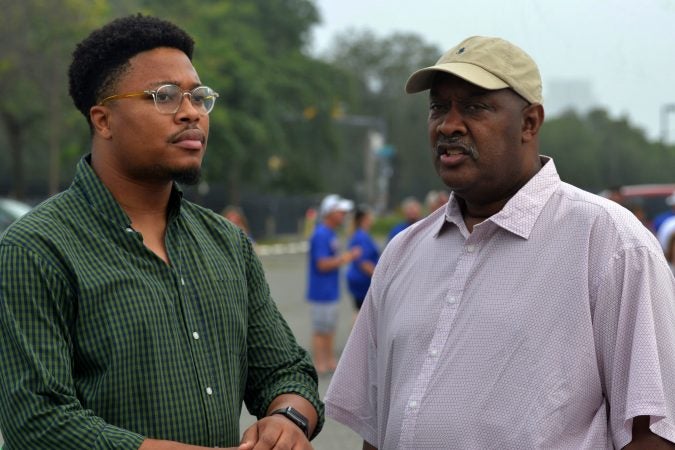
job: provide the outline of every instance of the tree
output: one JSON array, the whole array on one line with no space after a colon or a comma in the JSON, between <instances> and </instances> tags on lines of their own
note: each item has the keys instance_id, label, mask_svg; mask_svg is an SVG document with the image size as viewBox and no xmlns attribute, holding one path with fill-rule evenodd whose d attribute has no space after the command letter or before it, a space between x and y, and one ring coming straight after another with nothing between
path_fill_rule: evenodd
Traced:
<instances>
[{"instance_id":1,"label":"tree","mask_svg":"<svg viewBox=\"0 0 675 450\"><path fill-rule=\"evenodd\" d=\"M349 105L349 113L381 118L385 121L387 133L386 140L395 150L394 169L391 197L396 201L408 195L415 195L421 199L429 189L437 189L440 183L433 172L426 130L427 95L406 95L404 91L405 82L414 70L434 63L441 52L434 46L426 43L419 37L413 34L396 33L380 39L370 32L350 30L336 38L327 56L329 61L358 80L360 101ZM364 166L362 152L355 152L347 166L352 169Z\"/></svg>"},{"instance_id":2,"label":"tree","mask_svg":"<svg viewBox=\"0 0 675 450\"><path fill-rule=\"evenodd\" d=\"M340 95L341 76L327 65L304 54L310 28L319 20L313 1L305 0L282 0L271 2L265 0L237 1L204 1L188 15L183 5L154 0L141 2L149 13L160 11L162 16L185 28L196 39L195 64L203 81L212 85L221 95L212 114L205 175L211 182L226 182L229 203L237 203L242 187L251 186L294 191L320 186L319 175L306 163L317 158L316 148L335 149L334 127L317 117L311 123L311 142L304 131L309 122L303 112L312 106L322 109Z\"/></svg>"},{"instance_id":3,"label":"tree","mask_svg":"<svg viewBox=\"0 0 675 450\"><path fill-rule=\"evenodd\" d=\"M673 181L672 169L675 165L675 146L666 146L648 141L643 130L633 127L626 118L611 119L604 109L596 109L583 116L572 112L554 119L547 120L541 131L541 152L554 158L561 177L566 181L588 190L597 192L608 187L628 184L665 183Z\"/></svg>"},{"instance_id":4,"label":"tree","mask_svg":"<svg viewBox=\"0 0 675 450\"><path fill-rule=\"evenodd\" d=\"M106 11L106 2L102 0L91 1L77 0L26 0L19 2L0 0L3 13L0 19L0 40L4 43L0 50L0 122L8 142L11 169L9 173L13 178L13 195L19 198L25 197L26 181L25 159L29 154L39 155L47 148L48 158L36 157L33 161L43 161L42 165L33 164L32 173L42 174L41 180L47 178L49 192L54 194L58 190L63 142L69 128L68 114L75 114L71 108L64 108L68 104L66 75L72 49L84 30L99 22ZM29 136L36 143L28 143Z\"/></svg>"}]
</instances>

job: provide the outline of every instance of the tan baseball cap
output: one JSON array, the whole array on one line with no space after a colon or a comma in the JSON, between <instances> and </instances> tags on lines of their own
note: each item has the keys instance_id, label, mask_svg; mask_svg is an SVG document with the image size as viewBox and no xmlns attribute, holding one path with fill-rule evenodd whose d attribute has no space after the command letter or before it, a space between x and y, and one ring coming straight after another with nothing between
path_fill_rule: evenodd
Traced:
<instances>
[{"instance_id":1,"label":"tan baseball cap","mask_svg":"<svg viewBox=\"0 0 675 450\"><path fill-rule=\"evenodd\" d=\"M531 103L543 103L542 86L540 74L537 66L533 59L520 48L505 40L493 37L474 36L466 39L456 46L442 55L435 65L418 70L411 75L406 84L405 89L407 93L414 93L430 89L435 73L440 71L455 75L471 83L486 89L491 90L510 88Z\"/></svg>"}]
</instances>

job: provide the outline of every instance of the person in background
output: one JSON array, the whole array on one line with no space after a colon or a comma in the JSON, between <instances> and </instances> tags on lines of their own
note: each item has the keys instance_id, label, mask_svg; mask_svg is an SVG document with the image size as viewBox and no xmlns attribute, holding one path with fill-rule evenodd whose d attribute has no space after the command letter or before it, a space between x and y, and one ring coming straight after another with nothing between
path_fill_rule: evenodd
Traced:
<instances>
[{"instance_id":1,"label":"person in background","mask_svg":"<svg viewBox=\"0 0 675 450\"><path fill-rule=\"evenodd\" d=\"M652 221L652 226L656 234L662 225L669 219L675 216L675 192L665 199L665 202L669 209L660 213L656 215Z\"/></svg>"},{"instance_id":2,"label":"person in background","mask_svg":"<svg viewBox=\"0 0 675 450\"><path fill-rule=\"evenodd\" d=\"M404 220L394 226L390 231L388 235L387 242L391 241L397 234L404 230L417 221L422 217L422 206L418 200L411 196L412 197L407 197L401 202L401 206L400 208L404 218Z\"/></svg>"},{"instance_id":3,"label":"person in background","mask_svg":"<svg viewBox=\"0 0 675 450\"><path fill-rule=\"evenodd\" d=\"M339 252L339 240L335 230L342 225L348 212L353 209L353 202L331 193L322 200L319 213L320 221L316 226L309 242L308 267L308 284L306 296L310 304L310 309L312 328L312 349L315 368L320 375L331 373L335 370L337 363L334 346L334 339L338 318L338 304L340 296L340 286L339 269L360 256L361 249L356 247L343 252Z\"/></svg>"},{"instance_id":4,"label":"person in background","mask_svg":"<svg viewBox=\"0 0 675 450\"><path fill-rule=\"evenodd\" d=\"M435 65L415 71L405 84L408 94L429 90L428 116L429 149L437 174L452 192L446 208L438 209L388 244L379 260L369 291L324 399L327 415L363 436L365 449L659 449L675 449L675 280L656 239L624 206L560 181L553 159L539 154L539 135L544 119L541 79L535 61L521 49L503 39L473 35L444 54Z\"/></svg>"},{"instance_id":5,"label":"person in background","mask_svg":"<svg viewBox=\"0 0 675 450\"><path fill-rule=\"evenodd\" d=\"M666 258L669 263L671 270L675 277L675 231L674 229L668 238L666 242L666 247L665 252Z\"/></svg>"},{"instance_id":6,"label":"person in background","mask_svg":"<svg viewBox=\"0 0 675 450\"><path fill-rule=\"evenodd\" d=\"M606 197L610 200L611 200L619 204L624 205L625 199L625 198L621 190L621 186L612 186L606 190Z\"/></svg>"},{"instance_id":7,"label":"person in background","mask_svg":"<svg viewBox=\"0 0 675 450\"><path fill-rule=\"evenodd\" d=\"M255 242L249 228L248 221L243 211L240 207L233 205L229 205L222 211L221 215L228 220L241 229L247 236L252 242Z\"/></svg>"},{"instance_id":8,"label":"person in background","mask_svg":"<svg viewBox=\"0 0 675 450\"><path fill-rule=\"evenodd\" d=\"M650 222L646 212L640 204L636 202L625 201L622 205L627 209L648 229L653 233L654 232L652 224Z\"/></svg>"},{"instance_id":9,"label":"person in background","mask_svg":"<svg viewBox=\"0 0 675 450\"><path fill-rule=\"evenodd\" d=\"M168 21L140 14L119 18L96 30L77 45L69 71L70 95L91 129L91 152L81 158L71 187L42 203L10 227L0 241L0 425L6 449L50 449L191 450L239 446L239 450L283 448L312 449L309 441L323 426L323 406L318 393L318 378L308 353L299 346L271 297L261 264L244 233L217 213L185 200L178 185L198 182L209 133L209 115L219 94L202 83L191 61L194 41L186 32ZM243 404L259 419L240 436L240 415Z\"/></svg>"},{"instance_id":10,"label":"person in background","mask_svg":"<svg viewBox=\"0 0 675 450\"><path fill-rule=\"evenodd\" d=\"M349 266L346 277L348 287L353 298L356 312L360 310L370 285L371 278L375 269L379 256L379 250L377 245L370 232L374 219L372 210L368 206L362 205L355 210L353 222L354 227L354 231L349 241L348 249L361 248L360 256L352 261Z\"/></svg>"},{"instance_id":11,"label":"person in background","mask_svg":"<svg viewBox=\"0 0 675 450\"><path fill-rule=\"evenodd\" d=\"M668 255L671 247L671 241L675 234L675 215L663 222L656 234L656 236L665 254ZM667 258L670 263L673 262L671 258Z\"/></svg>"},{"instance_id":12,"label":"person in background","mask_svg":"<svg viewBox=\"0 0 675 450\"><path fill-rule=\"evenodd\" d=\"M425 201L428 213L429 214L433 212L446 204L449 198L447 191L443 190L430 190L427 194Z\"/></svg>"}]
</instances>

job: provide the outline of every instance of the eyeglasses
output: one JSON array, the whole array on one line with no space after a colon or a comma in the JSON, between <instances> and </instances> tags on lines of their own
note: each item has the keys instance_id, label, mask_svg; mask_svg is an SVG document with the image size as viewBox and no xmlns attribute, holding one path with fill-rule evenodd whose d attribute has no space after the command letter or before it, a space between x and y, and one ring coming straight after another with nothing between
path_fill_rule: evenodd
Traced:
<instances>
[{"instance_id":1,"label":"eyeglasses","mask_svg":"<svg viewBox=\"0 0 675 450\"><path fill-rule=\"evenodd\" d=\"M100 107L108 101L143 96L152 96L156 109L163 114L174 114L179 110L185 95L189 96L192 106L202 114L209 114L212 110L215 104L216 99L219 95L212 88L205 86L199 86L190 91L184 91L178 86L170 84L160 86L154 90L147 90L140 92L113 95L105 98L99 103Z\"/></svg>"}]
</instances>

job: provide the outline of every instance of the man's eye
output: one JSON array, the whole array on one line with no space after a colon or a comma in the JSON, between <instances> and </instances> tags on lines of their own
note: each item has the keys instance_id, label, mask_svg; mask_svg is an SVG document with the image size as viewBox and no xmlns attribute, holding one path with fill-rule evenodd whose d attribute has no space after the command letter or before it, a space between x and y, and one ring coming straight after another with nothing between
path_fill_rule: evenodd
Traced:
<instances>
[{"instance_id":1,"label":"man's eye","mask_svg":"<svg viewBox=\"0 0 675 450\"><path fill-rule=\"evenodd\" d=\"M485 109L485 106L481 104L477 103L472 103L464 105L464 109L468 112L477 112Z\"/></svg>"},{"instance_id":2,"label":"man's eye","mask_svg":"<svg viewBox=\"0 0 675 450\"><path fill-rule=\"evenodd\" d=\"M156 100L157 102L164 103L168 103L172 102L173 98L172 94L162 92L158 92L155 94Z\"/></svg>"}]
</instances>

